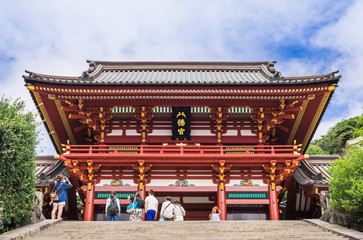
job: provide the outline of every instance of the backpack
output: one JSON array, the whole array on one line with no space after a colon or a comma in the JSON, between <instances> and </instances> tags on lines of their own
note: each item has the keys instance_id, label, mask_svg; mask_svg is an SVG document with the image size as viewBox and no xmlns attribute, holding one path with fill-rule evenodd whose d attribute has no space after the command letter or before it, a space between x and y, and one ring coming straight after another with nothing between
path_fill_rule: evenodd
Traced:
<instances>
[{"instance_id":1,"label":"backpack","mask_svg":"<svg viewBox=\"0 0 363 240\"><path fill-rule=\"evenodd\" d=\"M116 198L112 198L109 206L107 210L108 213L112 215L117 214L119 211L116 201Z\"/></svg>"},{"instance_id":2,"label":"backpack","mask_svg":"<svg viewBox=\"0 0 363 240\"><path fill-rule=\"evenodd\" d=\"M137 199L136 202L137 200L137 208L139 208L143 209L145 205L145 204L144 200L140 199L141 200Z\"/></svg>"}]
</instances>

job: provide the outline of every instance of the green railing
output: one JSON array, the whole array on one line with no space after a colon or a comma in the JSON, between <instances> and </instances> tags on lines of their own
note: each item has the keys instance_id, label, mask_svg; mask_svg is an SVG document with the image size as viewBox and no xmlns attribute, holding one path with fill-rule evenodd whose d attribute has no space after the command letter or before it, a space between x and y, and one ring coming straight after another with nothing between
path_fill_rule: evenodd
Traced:
<instances>
[{"instance_id":1,"label":"green railing","mask_svg":"<svg viewBox=\"0 0 363 240\"><path fill-rule=\"evenodd\" d=\"M139 149L139 147L115 147L109 146L108 149L116 149L113 151L109 151L109 153L126 153L124 154L129 153L137 153L140 151L123 151L125 150L135 149ZM121 149L122 151L120 151Z\"/></svg>"},{"instance_id":2,"label":"green railing","mask_svg":"<svg viewBox=\"0 0 363 240\"><path fill-rule=\"evenodd\" d=\"M226 147L223 149L228 150L247 150L256 149L253 147ZM226 150L225 154L246 154L247 151L229 151L227 152ZM248 151L248 153L252 154L256 153L253 151Z\"/></svg>"}]
</instances>

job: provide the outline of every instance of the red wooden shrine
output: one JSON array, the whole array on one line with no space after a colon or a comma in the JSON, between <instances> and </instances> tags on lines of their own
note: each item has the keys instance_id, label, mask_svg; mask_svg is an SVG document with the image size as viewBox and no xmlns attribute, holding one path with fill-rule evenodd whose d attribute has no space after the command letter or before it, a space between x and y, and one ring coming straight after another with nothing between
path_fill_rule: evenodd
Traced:
<instances>
[{"instance_id":1,"label":"red wooden shrine","mask_svg":"<svg viewBox=\"0 0 363 240\"><path fill-rule=\"evenodd\" d=\"M217 186L217 202L222 212L221 220L225 220L227 215L226 186L231 180L250 179L260 179L268 185L269 215L271 220L279 220L278 201L284 194L300 161L308 157L303 155L314 133L340 78L335 72L321 75L294 77L283 77L274 67L274 62L121 62L89 61L89 69L79 77L54 76L27 72L28 76L23 76L58 153L57 158L63 161L71 175L72 182L82 193L81 186L87 185L86 193L85 220L93 220L95 185L103 179L132 179L144 196L146 187L152 179L198 179L212 180Z\"/></svg>"}]
</instances>

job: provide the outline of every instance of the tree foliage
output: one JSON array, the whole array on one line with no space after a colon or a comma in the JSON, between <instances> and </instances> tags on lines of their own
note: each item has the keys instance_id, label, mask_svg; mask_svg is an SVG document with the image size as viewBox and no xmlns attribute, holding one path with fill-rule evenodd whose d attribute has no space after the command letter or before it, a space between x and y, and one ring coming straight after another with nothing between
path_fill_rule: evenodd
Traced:
<instances>
[{"instance_id":1,"label":"tree foliage","mask_svg":"<svg viewBox=\"0 0 363 240\"><path fill-rule=\"evenodd\" d=\"M13 101L4 97L0 98L0 200L3 204L3 209L2 223L0 227L0 233L16 228L27 222L32 208L35 191L35 178L34 174L36 153L35 148L37 144L37 135L35 118L34 114L24 110L25 103L18 99Z\"/></svg>"},{"instance_id":2,"label":"tree foliage","mask_svg":"<svg viewBox=\"0 0 363 240\"><path fill-rule=\"evenodd\" d=\"M355 117L353 118L347 119L340 122L331 128L329 130L327 134L322 136L320 139L313 141L311 145L315 145L319 146L322 150L331 154L338 154L344 147L346 141L355 137L356 137L356 129L363 128L363 121L358 121L359 117Z\"/></svg>"},{"instance_id":3,"label":"tree foliage","mask_svg":"<svg viewBox=\"0 0 363 240\"><path fill-rule=\"evenodd\" d=\"M328 152L324 150L319 146L313 143L310 143L308 148L306 152L306 154L311 155L329 155L329 152Z\"/></svg>"},{"instance_id":4,"label":"tree foliage","mask_svg":"<svg viewBox=\"0 0 363 240\"><path fill-rule=\"evenodd\" d=\"M354 217L359 222L363 222L363 146L363 141L358 145L349 147L346 151L346 155L344 158L336 160L331 166L328 171L332 176L330 180L330 189L331 193L330 196L332 200L332 206L336 209L341 210ZM355 136L362 136L362 127L358 126L355 131ZM363 121L363 114L356 119L358 123Z\"/></svg>"}]
</instances>

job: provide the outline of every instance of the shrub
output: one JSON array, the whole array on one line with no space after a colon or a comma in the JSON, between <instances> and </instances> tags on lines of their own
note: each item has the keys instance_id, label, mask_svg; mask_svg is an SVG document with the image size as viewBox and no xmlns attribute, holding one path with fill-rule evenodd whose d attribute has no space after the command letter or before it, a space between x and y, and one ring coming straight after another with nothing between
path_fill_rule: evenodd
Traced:
<instances>
[{"instance_id":1,"label":"shrub","mask_svg":"<svg viewBox=\"0 0 363 240\"><path fill-rule=\"evenodd\" d=\"M0 233L19 227L29 220L30 213L33 206L33 202L35 191L35 178L34 174L35 168L35 161L36 153L35 148L37 144L37 135L35 118L34 114L24 110L25 102L18 100L12 101L3 96L0 101L0 202L3 202L3 209L2 224L0 227Z\"/></svg>"},{"instance_id":2,"label":"shrub","mask_svg":"<svg viewBox=\"0 0 363 240\"><path fill-rule=\"evenodd\" d=\"M351 146L346 151L346 155L344 158L336 160L327 171L333 176L330 180L330 196L332 200L332 204L333 208L344 211L344 212L353 217L353 219L360 223L363 222L363 141L361 141L360 145ZM362 135L362 128L356 128L356 136ZM363 116L359 116L357 122L362 122Z\"/></svg>"}]
</instances>

